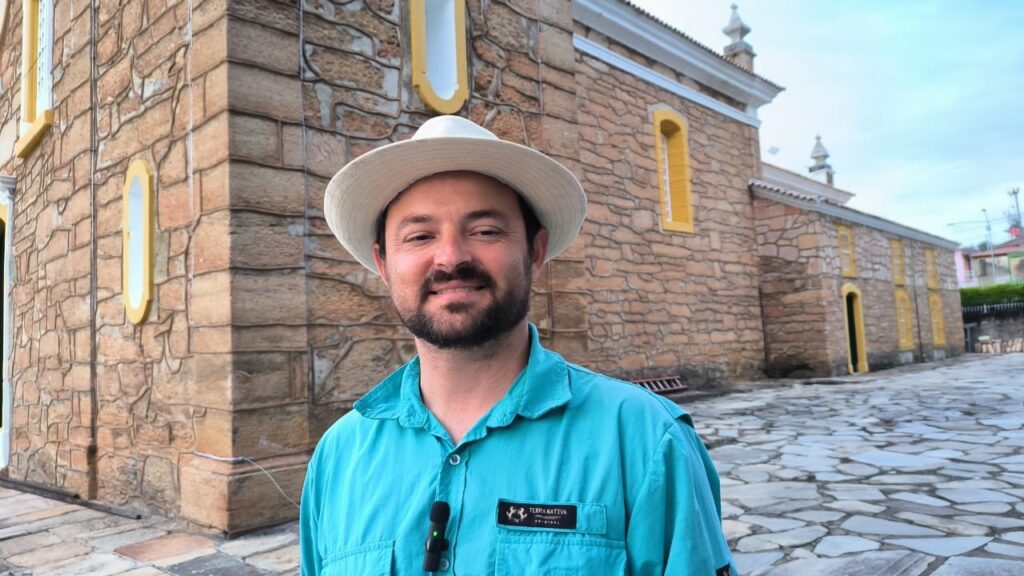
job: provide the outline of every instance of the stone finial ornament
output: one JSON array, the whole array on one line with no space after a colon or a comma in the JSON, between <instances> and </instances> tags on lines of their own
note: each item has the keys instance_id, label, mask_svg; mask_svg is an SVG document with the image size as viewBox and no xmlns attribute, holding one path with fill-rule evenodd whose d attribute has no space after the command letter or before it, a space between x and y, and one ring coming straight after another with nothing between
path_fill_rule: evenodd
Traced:
<instances>
[{"instance_id":1,"label":"stone finial ornament","mask_svg":"<svg viewBox=\"0 0 1024 576\"><path fill-rule=\"evenodd\" d=\"M738 13L738 7L735 3L730 6L732 11L729 22L722 32L731 38L732 42L724 48L724 56L736 64L753 72L753 60L756 55L753 50L750 44L745 41L744 37L751 32L751 28L742 21Z\"/></svg>"},{"instance_id":2,"label":"stone finial ornament","mask_svg":"<svg viewBox=\"0 0 1024 576\"><path fill-rule=\"evenodd\" d=\"M822 142L820 135L816 135L816 141L810 155L814 163L809 169L810 174L817 179L823 181L829 185L833 185L834 179L834 172L830 164L826 163L830 155Z\"/></svg>"},{"instance_id":3,"label":"stone finial ornament","mask_svg":"<svg viewBox=\"0 0 1024 576\"><path fill-rule=\"evenodd\" d=\"M826 161L830 155L821 140L821 135L816 135L816 141L810 156L815 162L811 169L816 168L829 167Z\"/></svg>"}]
</instances>

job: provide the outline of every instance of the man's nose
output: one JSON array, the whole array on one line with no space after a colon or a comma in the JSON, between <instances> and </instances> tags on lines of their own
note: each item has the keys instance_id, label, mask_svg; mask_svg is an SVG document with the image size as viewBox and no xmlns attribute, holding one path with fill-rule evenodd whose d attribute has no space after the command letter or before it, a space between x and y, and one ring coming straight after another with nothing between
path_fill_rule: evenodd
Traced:
<instances>
[{"instance_id":1,"label":"man's nose","mask_svg":"<svg viewBox=\"0 0 1024 576\"><path fill-rule=\"evenodd\" d=\"M461 234L444 234L438 240L435 255L435 265L443 269L453 270L462 263L470 261L471 257L466 240Z\"/></svg>"}]
</instances>

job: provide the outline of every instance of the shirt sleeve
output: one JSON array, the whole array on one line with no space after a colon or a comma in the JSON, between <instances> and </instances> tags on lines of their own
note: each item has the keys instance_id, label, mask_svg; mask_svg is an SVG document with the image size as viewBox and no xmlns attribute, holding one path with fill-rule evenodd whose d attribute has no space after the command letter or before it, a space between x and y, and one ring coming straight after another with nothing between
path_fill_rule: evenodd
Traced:
<instances>
[{"instance_id":1,"label":"shirt sleeve","mask_svg":"<svg viewBox=\"0 0 1024 576\"><path fill-rule=\"evenodd\" d=\"M322 561L317 544L319 524L319 496L317 492L316 453L314 453L306 472L300 504L299 533L300 549L300 570L301 576L320 576L322 565Z\"/></svg>"},{"instance_id":2,"label":"shirt sleeve","mask_svg":"<svg viewBox=\"0 0 1024 576\"><path fill-rule=\"evenodd\" d=\"M628 523L626 538L629 573L636 576L672 575L677 576L738 576L722 530L718 474L705 447L692 427L681 420L664 434L648 467Z\"/></svg>"}]
</instances>

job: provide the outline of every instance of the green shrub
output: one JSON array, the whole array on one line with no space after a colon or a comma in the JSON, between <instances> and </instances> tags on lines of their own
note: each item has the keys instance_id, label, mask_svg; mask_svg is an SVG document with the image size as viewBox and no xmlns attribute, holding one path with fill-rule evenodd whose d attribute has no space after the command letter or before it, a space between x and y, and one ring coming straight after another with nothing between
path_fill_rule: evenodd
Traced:
<instances>
[{"instance_id":1,"label":"green shrub","mask_svg":"<svg viewBox=\"0 0 1024 576\"><path fill-rule=\"evenodd\" d=\"M965 288L961 289L961 305L965 307L1005 303L1010 302L1024 301L1024 284L1001 284L992 286L969 288Z\"/></svg>"}]
</instances>

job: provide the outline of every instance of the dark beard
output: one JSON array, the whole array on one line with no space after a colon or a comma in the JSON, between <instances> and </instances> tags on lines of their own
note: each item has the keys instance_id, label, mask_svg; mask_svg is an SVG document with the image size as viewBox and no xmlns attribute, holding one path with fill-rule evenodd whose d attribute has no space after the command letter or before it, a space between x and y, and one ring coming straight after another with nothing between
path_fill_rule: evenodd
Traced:
<instances>
[{"instance_id":1,"label":"dark beard","mask_svg":"<svg viewBox=\"0 0 1024 576\"><path fill-rule=\"evenodd\" d=\"M425 280L421 289L420 304L415 312L406 317L400 313L401 320L414 336L440 349L468 350L481 346L508 332L522 321L528 313L530 293L529 269L519 282L513 282L504 293L494 295L495 299L466 327L459 329L446 329L425 313L423 307L434 285L454 281L471 281L482 285L483 289L493 289L495 283L488 273L470 263L463 263L452 272L438 270ZM457 314L468 313L469 308L462 304L449 304L444 308L450 313Z\"/></svg>"}]
</instances>

